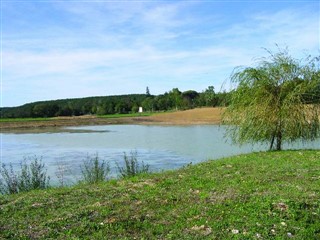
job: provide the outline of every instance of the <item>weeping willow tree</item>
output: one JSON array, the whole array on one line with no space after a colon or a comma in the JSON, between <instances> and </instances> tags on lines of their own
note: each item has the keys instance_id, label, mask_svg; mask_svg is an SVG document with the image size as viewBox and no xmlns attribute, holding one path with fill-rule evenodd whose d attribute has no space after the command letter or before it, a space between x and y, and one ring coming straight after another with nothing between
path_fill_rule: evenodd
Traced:
<instances>
[{"instance_id":1,"label":"weeping willow tree","mask_svg":"<svg viewBox=\"0 0 320 240\"><path fill-rule=\"evenodd\" d=\"M276 54L268 51L270 57L259 59L254 67L239 67L234 70L231 76L231 81L235 88L232 93L230 104L223 115L223 122L228 125L228 129L227 134L232 137L233 141L240 144L249 143L266 142L270 144L270 150L281 150L284 142L293 142L297 140L314 140L320 136L320 124L319 120L320 106L320 76L319 63L320 57L313 58L309 57L297 60L290 56L287 49L283 50L279 50Z\"/></svg>"}]
</instances>

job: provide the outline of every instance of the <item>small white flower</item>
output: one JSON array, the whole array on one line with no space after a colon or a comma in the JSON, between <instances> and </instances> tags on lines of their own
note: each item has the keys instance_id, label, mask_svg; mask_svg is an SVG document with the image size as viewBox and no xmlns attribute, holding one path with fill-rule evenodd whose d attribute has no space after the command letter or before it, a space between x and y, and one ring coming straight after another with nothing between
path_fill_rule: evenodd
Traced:
<instances>
[{"instance_id":1,"label":"small white flower","mask_svg":"<svg viewBox=\"0 0 320 240\"><path fill-rule=\"evenodd\" d=\"M232 229L232 233L234 234L238 234L239 232L240 231L236 229Z\"/></svg>"}]
</instances>

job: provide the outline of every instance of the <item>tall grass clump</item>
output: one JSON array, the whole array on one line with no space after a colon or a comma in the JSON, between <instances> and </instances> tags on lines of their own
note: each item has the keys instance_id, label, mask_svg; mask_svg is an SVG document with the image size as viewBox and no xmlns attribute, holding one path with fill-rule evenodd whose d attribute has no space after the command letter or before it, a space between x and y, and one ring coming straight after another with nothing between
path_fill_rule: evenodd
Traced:
<instances>
[{"instance_id":1,"label":"tall grass clump","mask_svg":"<svg viewBox=\"0 0 320 240\"><path fill-rule=\"evenodd\" d=\"M124 151L124 157L123 155L124 162L123 166L121 166L117 163L116 162L117 168L121 178L132 177L138 175L138 174L147 173L149 172L149 165L144 163L142 160L141 165L140 164L137 159L137 155L138 155L136 151L134 153L132 150L129 157Z\"/></svg>"},{"instance_id":2,"label":"tall grass clump","mask_svg":"<svg viewBox=\"0 0 320 240\"><path fill-rule=\"evenodd\" d=\"M58 180L60 188L71 184L73 182L67 180L66 177L67 174L71 174L71 171L66 162L60 161L57 164L57 168L55 172L55 174Z\"/></svg>"},{"instance_id":3,"label":"tall grass clump","mask_svg":"<svg viewBox=\"0 0 320 240\"><path fill-rule=\"evenodd\" d=\"M35 156L33 160L32 159L29 165L27 159L20 163L20 171L14 171L12 164L7 165L3 164L0 169L0 194L13 194L21 192L24 192L36 189L45 189L49 187L50 178L47 174L47 171L45 167L44 163L42 163L42 159Z\"/></svg>"},{"instance_id":4,"label":"tall grass clump","mask_svg":"<svg viewBox=\"0 0 320 240\"><path fill-rule=\"evenodd\" d=\"M91 184L106 181L110 172L110 167L108 163L104 160L100 160L98 154L97 154L93 157L86 156L88 157L82 162L84 163L80 166L81 170L81 173L82 177L81 182Z\"/></svg>"}]
</instances>

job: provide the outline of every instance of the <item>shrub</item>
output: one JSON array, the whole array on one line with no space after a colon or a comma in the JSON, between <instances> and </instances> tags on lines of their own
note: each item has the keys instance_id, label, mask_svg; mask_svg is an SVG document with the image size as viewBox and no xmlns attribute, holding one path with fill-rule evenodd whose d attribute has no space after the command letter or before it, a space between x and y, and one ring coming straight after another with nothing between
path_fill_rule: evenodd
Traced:
<instances>
[{"instance_id":1,"label":"shrub","mask_svg":"<svg viewBox=\"0 0 320 240\"><path fill-rule=\"evenodd\" d=\"M124 166L122 167L117 163L116 163L118 171L121 177L123 177L123 178L135 176L142 173L148 173L149 171L149 166L147 163L146 166L142 160L141 164L141 166L137 160L137 152L135 151L136 152L131 151L131 153L129 157L124 151Z\"/></svg>"},{"instance_id":2,"label":"shrub","mask_svg":"<svg viewBox=\"0 0 320 240\"><path fill-rule=\"evenodd\" d=\"M20 171L14 171L11 163L8 168L5 164L2 164L0 171L0 192L3 194L14 194L20 192L24 192L36 189L45 189L49 187L50 178L47 174L44 163L42 163L42 158L38 159L39 158L35 157L28 165L26 158L20 165Z\"/></svg>"},{"instance_id":3,"label":"shrub","mask_svg":"<svg viewBox=\"0 0 320 240\"><path fill-rule=\"evenodd\" d=\"M12 164L10 164L9 168L4 164L2 164L0 171L1 175L0 182L0 190L1 194L11 194L18 193L18 178L17 174L13 170Z\"/></svg>"},{"instance_id":4,"label":"shrub","mask_svg":"<svg viewBox=\"0 0 320 240\"><path fill-rule=\"evenodd\" d=\"M81 166L82 182L90 184L101 182L107 180L108 175L110 171L110 167L108 163L104 160L99 160L98 154L96 154L96 156L90 158L88 155Z\"/></svg>"}]
</instances>

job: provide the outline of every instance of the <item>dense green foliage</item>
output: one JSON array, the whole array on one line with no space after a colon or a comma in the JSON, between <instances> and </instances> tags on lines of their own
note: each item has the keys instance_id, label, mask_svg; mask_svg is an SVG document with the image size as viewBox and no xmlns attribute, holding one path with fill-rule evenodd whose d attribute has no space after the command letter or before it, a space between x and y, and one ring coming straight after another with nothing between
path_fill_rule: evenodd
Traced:
<instances>
[{"instance_id":1,"label":"dense green foliage","mask_svg":"<svg viewBox=\"0 0 320 240\"><path fill-rule=\"evenodd\" d=\"M69 116L77 116L91 114L101 115L114 114L120 114L137 113L141 105L144 110L150 112L157 111L178 110L187 109L204 106L221 106L226 104L228 95L227 93L215 93L214 88L211 86L204 91L200 93L193 91L180 92L179 89L175 88L164 94L155 96L150 94L149 89L148 88L146 94L136 94L115 96L93 97L74 99L68 99L48 101L30 103L17 107L8 107L0 108L0 114L2 119L7 118L35 118L46 117Z\"/></svg>"},{"instance_id":2,"label":"dense green foliage","mask_svg":"<svg viewBox=\"0 0 320 240\"><path fill-rule=\"evenodd\" d=\"M320 239L320 200L319 195L320 151L283 151L242 155L214 161L210 161L174 171L144 175L91 185L79 185L71 187L40 190L0 197L0 238L13 239L288 239Z\"/></svg>"},{"instance_id":3,"label":"dense green foliage","mask_svg":"<svg viewBox=\"0 0 320 240\"><path fill-rule=\"evenodd\" d=\"M229 132L234 141L241 144L245 142L270 142L270 149L281 150L282 142L292 142L298 140L313 140L320 136L320 123L319 119L320 107L320 96L319 92L320 80L320 71L319 64L320 58L310 58L299 60L292 58L286 49L274 54L270 52L270 57L259 60L256 67L237 68L232 75L231 80L237 87L232 93L230 103L224 114L223 121L229 125Z\"/></svg>"}]
</instances>

